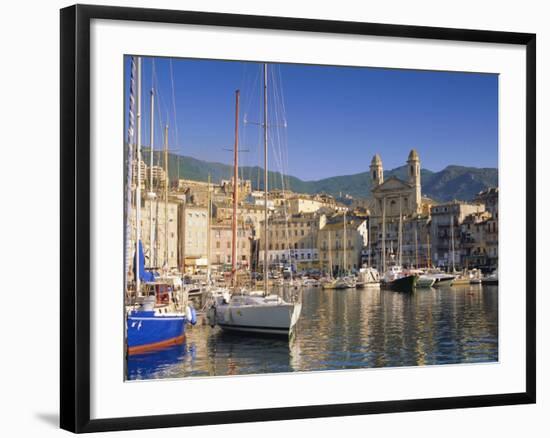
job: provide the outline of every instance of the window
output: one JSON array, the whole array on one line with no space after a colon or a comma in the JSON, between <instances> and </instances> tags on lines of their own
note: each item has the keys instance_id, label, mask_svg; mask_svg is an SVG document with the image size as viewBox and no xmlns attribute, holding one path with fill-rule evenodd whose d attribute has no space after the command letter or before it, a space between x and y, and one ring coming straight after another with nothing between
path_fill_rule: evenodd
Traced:
<instances>
[{"instance_id":1,"label":"window","mask_svg":"<svg viewBox=\"0 0 550 438\"><path fill-rule=\"evenodd\" d=\"M231 247L231 242L228 241L227 244L227 249L230 249Z\"/></svg>"},{"instance_id":2,"label":"window","mask_svg":"<svg viewBox=\"0 0 550 438\"><path fill-rule=\"evenodd\" d=\"M216 248L219 249L220 247L220 241L216 241Z\"/></svg>"}]
</instances>

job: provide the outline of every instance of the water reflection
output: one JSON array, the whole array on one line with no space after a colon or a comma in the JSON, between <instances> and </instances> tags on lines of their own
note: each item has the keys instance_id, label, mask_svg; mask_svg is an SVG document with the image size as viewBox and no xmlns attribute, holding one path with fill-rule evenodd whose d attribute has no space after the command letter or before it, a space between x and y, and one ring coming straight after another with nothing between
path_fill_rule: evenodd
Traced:
<instances>
[{"instance_id":1,"label":"water reflection","mask_svg":"<svg viewBox=\"0 0 550 438\"><path fill-rule=\"evenodd\" d=\"M290 344L287 340L227 334L216 328L197 326L188 331L186 345L144 355L132 356L128 362L128 378L135 379L269 373L299 371L348 369L354 368L485 362L498 361L498 286L472 286L419 290L411 294L375 289L353 290L335 290L307 289L302 292L303 307L295 338Z\"/></svg>"}]
</instances>

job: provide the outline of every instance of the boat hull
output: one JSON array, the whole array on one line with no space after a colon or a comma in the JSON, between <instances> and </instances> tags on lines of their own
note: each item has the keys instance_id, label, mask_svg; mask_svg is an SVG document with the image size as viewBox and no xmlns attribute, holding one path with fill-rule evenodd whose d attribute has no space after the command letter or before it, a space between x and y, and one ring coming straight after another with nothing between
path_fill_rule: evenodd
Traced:
<instances>
[{"instance_id":1,"label":"boat hull","mask_svg":"<svg viewBox=\"0 0 550 438\"><path fill-rule=\"evenodd\" d=\"M482 279L481 282L481 284L486 285L498 285L498 279Z\"/></svg>"},{"instance_id":2,"label":"boat hull","mask_svg":"<svg viewBox=\"0 0 550 438\"><path fill-rule=\"evenodd\" d=\"M164 348L185 342L185 327L186 317L183 315L157 315L152 311L136 311L130 313L127 318L127 350L129 355L142 353Z\"/></svg>"},{"instance_id":3,"label":"boat hull","mask_svg":"<svg viewBox=\"0 0 550 438\"><path fill-rule=\"evenodd\" d=\"M355 286L359 289L372 288L376 288L380 287L380 283L379 281L377 282L364 282L366 283L358 282Z\"/></svg>"},{"instance_id":4,"label":"boat hull","mask_svg":"<svg viewBox=\"0 0 550 438\"><path fill-rule=\"evenodd\" d=\"M435 279L427 277L420 276L417 281L416 286L418 288L430 288L434 285L435 281Z\"/></svg>"},{"instance_id":5,"label":"boat hull","mask_svg":"<svg viewBox=\"0 0 550 438\"><path fill-rule=\"evenodd\" d=\"M390 281L383 282L383 286L388 289L401 292L412 292L416 288L416 284L418 280L418 276L414 275L409 275Z\"/></svg>"},{"instance_id":6,"label":"boat hull","mask_svg":"<svg viewBox=\"0 0 550 438\"><path fill-rule=\"evenodd\" d=\"M298 318L301 307L297 304L283 303L285 304L261 305L246 305L234 306L230 304L224 305L218 305L216 308L216 322L223 330L236 332L282 336L289 336Z\"/></svg>"},{"instance_id":7,"label":"boat hull","mask_svg":"<svg viewBox=\"0 0 550 438\"><path fill-rule=\"evenodd\" d=\"M447 287L452 285L454 280L454 277L446 277L444 278L437 278L433 286L437 288L440 287Z\"/></svg>"},{"instance_id":8,"label":"boat hull","mask_svg":"<svg viewBox=\"0 0 550 438\"><path fill-rule=\"evenodd\" d=\"M455 286L460 286L469 285L471 282L472 281L468 278L461 278L453 280L452 285Z\"/></svg>"}]
</instances>

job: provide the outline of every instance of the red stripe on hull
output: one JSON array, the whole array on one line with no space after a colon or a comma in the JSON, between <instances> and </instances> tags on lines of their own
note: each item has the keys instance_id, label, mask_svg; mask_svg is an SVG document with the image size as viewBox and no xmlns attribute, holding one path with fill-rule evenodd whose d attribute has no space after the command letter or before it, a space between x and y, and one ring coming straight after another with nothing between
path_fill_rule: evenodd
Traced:
<instances>
[{"instance_id":1,"label":"red stripe on hull","mask_svg":"<svg viewBox=\"0 0 550 438\"><path fill-rule=\"evenodd\" d=\"M131 347L128 348L128 355L143 353L152 351L167 347L176 345L181 344L185 341L185 333L183 335L163 341L154 343Z\"/></svg>"}]
</instances>

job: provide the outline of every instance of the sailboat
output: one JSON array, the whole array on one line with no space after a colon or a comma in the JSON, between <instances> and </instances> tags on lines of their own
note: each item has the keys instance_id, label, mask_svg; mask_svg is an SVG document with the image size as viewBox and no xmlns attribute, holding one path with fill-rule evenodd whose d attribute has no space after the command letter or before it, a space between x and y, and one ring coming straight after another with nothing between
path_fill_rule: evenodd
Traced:
<instances>
[{"instance_id":1,"label":"sailboat","mask_svg":"<svg viewBox=\"0 0 550 438\"><path fill-rule=\"evenodd\" d=\"M357 275L356 288L376 287L380 287L380 274L376 269L371 266L371 238L370 219L369 217L368 226L368 265L362 267Z\"/></svg>"},{"instance_id":2,"label":"sailboat","mask_svg":"<svg viewBox=\"0 0 550 438\"><path fill-rule=\"evenodd\" d=\"M416 287L419 278L417 274L404 272L401 265L402 255L402 214L401 199L400 197L399 212L399 223L398 234L399 238L398 247L398 263L390 267L384 274L381 280L381 283L384 288L402 292L412 292ZM385 201L384 199L383 208L383 228L382 232L383 236L383 243L385 240ZM384 267L385 265L385 253L384 256Z\"/></svg>"},{"instance_id":3,"label":"sailboat","mask_svg":"<svg viewBox=\"0 0 550 438\"><path fill-rule=\"evenodd\" d=\"M208 312L209 321L216 324L224 330L243 333L292 336L301 312L301 301L287 302L277 295L269 293L268 284L268 201L268 142L267 121L268 65L263 63L263 102L264 106L263 117L264 165L264 231L263 290L249 291L238 288L236 271L237 221L238 186L238 155L239 97L239 90L236 91L236 106L235 129L233 202L232 253L232 292L230 297L224 296L216 297Z\"/></svg>"},{"instance_id":4,"label":"sailboat","mask_svg":"<svg viewBox=\"0 0 550 438\"><path fill-rule=\"evenodd\" d=\"M332 276L332 262L331 253L330 230L329 233L329 247L330 269L331 273L330 277L323 285L323 289L349 289L356 288L356 278L347 274L346 270L347 268L347 248L346 244L347 240L347 225L346 214L344 211L343 218L343 238L344 242L343 251L343 275L339 275L333 279Z\"/></svg>"},{"instance_id":5,"label":"sailboat","mask_svg":"<svg viewBox=\"0 0 550 438\"><path fill-rule=\"evenodd\" d=\"M331 232L329 229L328 234L328 247L329 269L329 276L323 279L321 284L323 289L335 289L335 280L333 277L333 268L332 257L331 236Z\"/></svg>"},{"instance_id":6,"label":"sailboat","mask_svg":"<svg viewBox=\"0 0 550 438\"><path fill-rule=\"evenodd\" d=\"M142 57L132 58L130 105L130 123L128 147L129 161L129 170L132 166L131 147L133 137L134 91L137 91L136 107L136 154L137 170L135 196L135 255L133 264L134 278L134 289L132 294L126 277L126 295L131 301L127 311L126 328L127 355L142 353L183 343L185 339L185 327L187 322L196 323L196 315L191 307L187 306L186 299L180 287L169 278L164 279L155 277L153 273L145 270L145 260L140 233L141 215L141 69ZM127 241L130 236L129 214L127 214ZM131 186L131 170L128 174L127 184ZM133 79L137 69L137 88ZM128 196L127 212L130 213L129 202L130 196Z\"/></svg>"}]
</instances>

